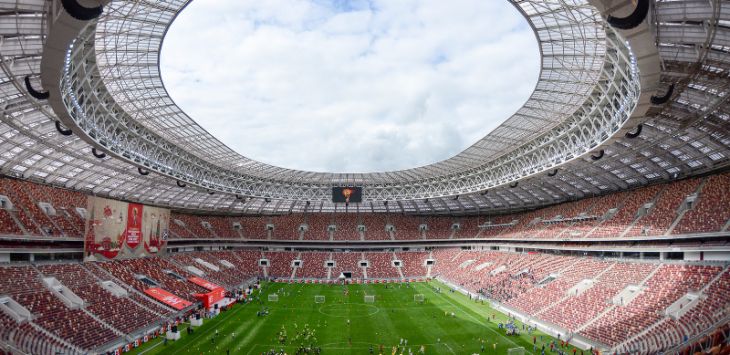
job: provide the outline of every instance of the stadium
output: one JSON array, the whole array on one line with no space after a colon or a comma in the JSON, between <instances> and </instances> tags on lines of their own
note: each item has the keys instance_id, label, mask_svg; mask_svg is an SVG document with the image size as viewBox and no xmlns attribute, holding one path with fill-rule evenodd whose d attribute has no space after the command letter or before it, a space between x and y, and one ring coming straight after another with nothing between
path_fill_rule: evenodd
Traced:
<instances>
[{"instance_id":1,"label":"stadium","mask_svg":"<svg viewBox=\"0 0 730 355\"><path fill-rule=\"evenodd\" d=\"M597 354L730 354L730 3L723 0L518 0L473 2L488 6L505 6L510 18L460 5L423 12L420 4L447 4L439 1L240 1L260 15L245 32L221 29L236 13L210 0L0 0L0 354ZM449 22L421 35L441 50L423 56L433 71L423 74L407 61L423 49L399 19L450 18ZM402 133L387 135L358 153L360 139L400 121L399 116L417 117ZM376 68L398 68L383 75L365 68L360 76L334 80L328 73L360 67L374 58L389 59ZM445 53L463 44L486 39L506 44L495 49L462 53L461 62ZM207 49L231 40L259 44L239 58ZM321 8L338 23L307 19L288 32L278 28L308 11ZM341 49L313 50L310 40L322 28ZM460 148L442 149L440 139L460 130L470 133ZM340 81L322 92L304 89L291 96L287 86L300 81L322 85ZM240 95L261 87L293 101L263 105L274 98ZM206 10L217 14L184 33L175 28ZM301 143L285 153L278 143L265 143L254 125L268 129L278 142ZM281 54L275 46L285 41L283 33L295 33L298 51ZM404 165L366 166L372 157L406 159ZM479 66L495 60L503 77L482 76ZM528 34L527 43L498 28L503 22ZM368 42L345 32L362 24L363 32L377 32ZM344 66L328 62L350 47L354 54ZM421 82L431 83L422 97L409 91ZM387 17L399 25L378 32L381 18ZM500 107L506 101L517 103L486 115L481 106ZM202 115L188 99L214 107ZM297 133L322 131L326 135L302 140ZM307 163L328 154L330 166ZM229 133L249 148L233 148ZM167 51L176 42L189 52ZM190 74L202 69L219 71L213 75ZM361 115L379 119L379 123L360 122ZM437 106L448 99L469 104ZM240 67L240 73L223 66L224 61ZM380 109L384 101L395 101L391 109ZM270 34L261 40L253 35L260 30ZM310 114L319 120L296 123ZM446 121L427 123L432 114ZM218 118L218 129L205 120Z\"/></svg>"}]
</instances>

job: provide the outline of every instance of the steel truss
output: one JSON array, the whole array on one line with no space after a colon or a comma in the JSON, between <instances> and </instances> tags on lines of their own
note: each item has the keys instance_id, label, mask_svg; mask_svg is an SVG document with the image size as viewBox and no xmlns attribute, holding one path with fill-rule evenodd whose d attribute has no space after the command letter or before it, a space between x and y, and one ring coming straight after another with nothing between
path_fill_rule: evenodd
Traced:
<instances>
[{"instance_id":1,"label":"steel truss","mask_svg":"<svg viewBox=\"0 0 730 355\"><path fill-rule=\"evenodd\" d=\"M307 183L388 185L458 174L500 157L507 147L518 146L545 133L534 127L553 128L589 98L594 85L604 68L605 15L625 16L633 10L632 2L608 0L568 1L512 1L531 22L540 43L542 63L541 79L530 101L517 114L478 143L451 159L418 169L368 174L324 174L287 170L246 159L216 143L214 137L198 134L199 127L169 100L160 79L157 57L165 29L187 1L111 1L96 25L95 54L88 64L97 67L104 85L116 103L137 122L184 149L217 166L226 166L233 171L284 183L293 191L291 199L237 198L232 194L210 194L204 189L177 186L174 179L159 174L139 175L136 165L109 156L100 159L92 155L90 144L77 135L64 136L53 126L59 119L71 123L65 116L54 113L56 96L47 102L33 98L22 83L29 76L32 87L42 92L60 84L60 75L49 81L41 61L49 56L53 24L65 18L59 0L0 0L0 174L8 175L100 195L175 208L216 213L363 212L388 212L434 214L495 213L544 205L638 187L715 170L728 166L730 153L730 57L727 24L730 19L730 8L720 0L652 1L649 16L637 30L621 31L637 57L642 90L636 112L646 112L645 117L632 117L619 132L592 152L605 151L601 160L593 161L588 154L571 160L549 173L522 179L514 189L507 184L478 193L451 197L389 201L371 200L346 208L327 201L310 201L291 187ZM665 105L650 105L648 95L663 95L672 84L676 88ZM637 123L643 123L641 134L632 139L621 136L622 131L635 132ZM422 186L433 196L442 195L436 186ZM658 58L656 67L646 66L647 58ZM461 186L444 181L457 192Z\"/></svg>"},{"instance_id":2,"label":"steel truss","mask_svg":"<svg viewBox=\"0 0 730 355\"><path fill-rule=\"evenodd\" d=\"M254 197L281 199L330 200L332 185L353 185L358 183L342 175L325 182L311 179L298 181L257 176L240 172L214 164L167 139L140 123L119 104L108 90L97 61L97 35L96 24L92 22L72 42L67 50L60 88L64 105L73 122L72 129L79 134L83 134L101 149L140 167L207 190ZM591 55L600 57L600 71L592 74L593 87L575 111L562 117L561 122L548 131L497 158L474 167L433 177L414 177L406 181L392 182L374 182L364 179L359 183L365 186L364 198L370 200L400 200L434 198L473 193L516 182L521 179L552 169L589 152L618 132L629 119L637 104L641 90L636 62L626 42L610 27L604 27L605 35L590 39L599 50ZM575 65L575 76L585 75L586 68Z\"/></svg>"}]
</instances>

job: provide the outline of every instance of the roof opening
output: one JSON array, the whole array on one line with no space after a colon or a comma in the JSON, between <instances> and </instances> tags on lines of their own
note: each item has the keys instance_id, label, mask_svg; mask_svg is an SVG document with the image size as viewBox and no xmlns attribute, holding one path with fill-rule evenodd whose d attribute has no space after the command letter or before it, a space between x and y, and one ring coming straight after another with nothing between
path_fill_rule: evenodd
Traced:
<instances>
[{"instance_id":1,"label":"roof opening","mask_svg":"<svg viewBox=\"0 0 730 355\"><path fill-rule=\"evenodd\" d=\"M429 164L449 158L476 142L509 117L526 101L534 89L540 69L539 51L533 31L519 12L507 1L460 0L456 2L430 1L255 1L224 0L215 2L193 1L175 20L166 36L161 57L161 68L166 87L175 102L203 127L232 148L247 157L277 166L308 171L365 172L400 170Z\"/></svg>"}]
</instances>

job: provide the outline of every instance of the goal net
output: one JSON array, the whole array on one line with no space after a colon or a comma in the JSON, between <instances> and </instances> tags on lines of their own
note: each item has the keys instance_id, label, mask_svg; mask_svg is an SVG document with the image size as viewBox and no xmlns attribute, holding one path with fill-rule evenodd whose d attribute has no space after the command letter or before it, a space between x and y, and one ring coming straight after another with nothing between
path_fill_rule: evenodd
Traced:
<instances>
[{"instance_id":1,"label":"goal net","mask_svg":"<svg viewBox=\"0 0 730 355\"><path fill-rule=\"evenodd\" d=\"M375 296L373 295L365 295L364 298L364 302L367 303L374 303L375 301Z\"/></svg>"},{"instance_id":2,"label":"goal net","mask_svg":"<svg viewBox=\"0 0 730 355\"><path fill-rule=\"evenodd\" d=\"M507 355L523 355L526 353L524 347L517 347L519 348L514 348L508 349Z\"/></svg>"},{"instance_id":3,"label":"goal net","mask_svg":"<svg viewBox=\"0 0 730 355\"><path fill-rule=\"evenodd\" d=\"M315 295L314 298L315 303L325 303L325 296L321 295Z\"/></svg>"},{"instance_id":4,"label":"goal net","mask_svg":"<svg viewBox=\"0 0 730 355\"><path fill-rule=\"evenodd\" d=\"M418 303L423 303L425 299L423 294L415 294L414 297L414 301Z\"/></svg>"},{"instance_id":5,"label":"goal net","mask_svg":"<svg viewBox=\"0 0 730 355\"><path fill-rule=\"evenodd\" d=\"M273 302L278 302L279 298L279 295L277 294L269 294L268 297L268 301Z\"/></svg>"}]
</instances>

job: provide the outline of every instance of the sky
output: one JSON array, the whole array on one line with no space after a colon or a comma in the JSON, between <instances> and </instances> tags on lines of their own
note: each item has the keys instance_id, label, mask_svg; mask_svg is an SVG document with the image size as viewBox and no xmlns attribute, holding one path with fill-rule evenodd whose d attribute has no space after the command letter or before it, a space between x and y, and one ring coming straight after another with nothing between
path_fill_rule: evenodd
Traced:
<instances>
[{"instance_id":1,"label":"sky","mask_svg":"<svg viewBox=\"0 0 730 355\"><path fill-rule=\"evenodd\" d=\"M231 148L248 158L291 169L326 172L374 172L407 169L434 163L454 156L483 137L509 117L523 105L534 89L540 70L539 50L533 32L526 21L508 1L478 0L372 0L368 1L320 0L194 0L174 21L164 40L161 57L161 73L166 88L176 104L204 128Z\"/></svg>"}]
</instances>

